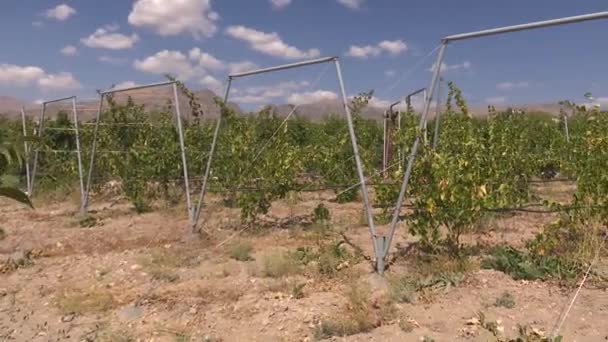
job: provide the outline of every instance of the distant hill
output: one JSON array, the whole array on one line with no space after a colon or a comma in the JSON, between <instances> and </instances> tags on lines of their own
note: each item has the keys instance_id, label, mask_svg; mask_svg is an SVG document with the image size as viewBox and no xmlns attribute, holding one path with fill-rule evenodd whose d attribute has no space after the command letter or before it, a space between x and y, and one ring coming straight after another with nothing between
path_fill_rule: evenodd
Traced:
<instances>
[{"instance_id":1,"label":"distant hill","mask_svg":"<svg viewBox=\"0 0 608 342\"><path fill-rule=\"evenodd\" d=\"M124 103L129 95L137 104L143 104L149 109L159 109L167 105L168 100L172 99L172 91L170 87L163 88L150 88L141 90L118 93L115 98L117 102ZM338 100L325 100L319 102L301 105L296 109L296 115L314 120L322 119L331 114L343 114L342 103ZM18 117L22 106L28 107L27 114L31 116L39 115L40 105L27 102L10 96L0 96L0 113L12 117ZM206 118L216 118L219 114L219 108L214 101L215 94L209 90L201 90L195 92ZM95 116L98 106L98 101L79 101L77 105L80 118L89 120ZM526 105L515 105L511 107L532 111L545 112L554 114L559 113L559 104L528 104ZM386 108L368 106L362 113L363 117L381 120ZM71 110L69 101L48 106L47 115L52 117L60 110ZM180 108L184 118L190 118L191 109L187 98L179 93ZM280 115L287 115L294 106L290 104L275 104L271 106ZM487 116L487 105L472 105L470 111L478 116ZM231 107L238 112L245 112L236 104L230 103ZM507 109L507 105L495 106L497 110ZM431 110L431 118L435 111Z\"/></svg>"}]
</instances>

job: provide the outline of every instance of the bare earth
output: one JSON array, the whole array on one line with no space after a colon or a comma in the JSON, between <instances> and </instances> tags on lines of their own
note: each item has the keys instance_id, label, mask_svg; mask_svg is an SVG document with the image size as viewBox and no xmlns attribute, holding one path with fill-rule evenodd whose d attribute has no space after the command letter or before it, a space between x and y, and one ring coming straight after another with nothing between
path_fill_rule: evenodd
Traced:
<instances>
[{"instance_id":1,"label":"bare earth","mask_svg":"<svg viewBox=\"0 0 608 342\"><path fill-rule=\"evenodd\" d=\"M327 278L309 273L274 278L266 277L260 272L261 259L276 252L315 244L306 230L298 227L252 231L241 229L238 210L225 208L216 200L206 211L204 229L209 237L196 240L185 240L187 222L184 208L167 209L140 215L132 212L127 204L95 203L97 223L91 228L81 228L75 204L69 201L51 204L39 200L34 211L8 202L0 203L0 226L7 234L0 242L0 324L0 341L313 341L315 328L322 321L342 316L350 310L344 292L354 284L365 284L378 293L387 287L385 279L372 274L369 262L363 260L355 265L346 265L337 277ZM381 326L368 332L345 337L329 338L336 341L420 341L427 337L439 341L496 341L490 333L471 320L483 312L487 320L496 320L506 336L517 336L517 325L524 325L549 335L576 288L561 287L557 283L516 281L503 273L475 268L457 286L428 294L410 304L396 303L396 314ZM608 341L608 291L590 283L584 287L561 331L565 341ZM555 219L553 215L519 214L487 221L485 233L467 236L467 240L495 244L503 242L519 247L545 224ZM361 204L330 204L332 229L343 230L350 240L370 254L369 234L361 219ZM308 214L328 194L315 194L293 201L285 201L273 207L272 215L286 217ZM253 261L237 261L229 257L228 249L236 240L251 243ZM17 267L2 267L4 260L30 251L29 263ZM408 261L401 259L387 271L387 278L408 273ZM515 304L512 309L492 305L505 292L512 294ZM303 298L297 299L292 293L293 284L303 284ZM411 240L402 228L396 241L403 245ZM606 261L600 260L600 268L605 267ZM402 328L404 322L408 323L409 329Z\"/></svg>"}]
</instances>

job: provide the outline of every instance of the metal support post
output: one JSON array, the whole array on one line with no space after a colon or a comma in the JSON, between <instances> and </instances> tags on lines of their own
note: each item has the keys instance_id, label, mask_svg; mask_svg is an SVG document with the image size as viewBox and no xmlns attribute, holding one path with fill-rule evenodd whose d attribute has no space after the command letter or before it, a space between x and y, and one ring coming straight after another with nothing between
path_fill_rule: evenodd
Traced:
<instances>
[{"instance_id":1,"label":"metal support post","mask_svg":"<svg viewBox=\"0 0 608 342\"><path fill-rule=\"evenodd\" d=\"M197 206L194 213L194 218L192 222L192 228L191 226L192 233L195 233L197 229L197 225L200 218L200 214L202 209L204 197L206 192L208 180L210 173L213 158L218 139L219 134L222 121L223 114L220 109L220 114L217 120L215 128L211 146L209 152L205 170L201 187L201 190L198 201ZM232 77L229 77L228 79L223 101L224 106L227 106L232 82Z\"/></svg>"},{"instance_id":2,"label":"metal support post","mask_svg":"<svg viewBox=\"0 0 608 342\"><path fill-rule=\"evenodd\" d=\"M36 175L37 173L37 167L39 156L39 148L35 149L33 163L31 174L30 182L28 190L28 195L31 197L33 193ZM43 102L42 106L39 125L38 130L38 134L39 144L42 139L42 132L43 134L45 115L47 102Z\"/></svg>"},{"instance_id":3,"label":"metal support post","mask_svg":"<svg viewBox=\"0 0 608 342\"><path fill-rule=\"evenodd\" d=\"M87 214L92 180L96 154L98 133L99 129L100 119L104 99L106 93L103 91L100 95L100 100L96 117L92 143L90 160L85 193L84 199L82 203L82 206L80 211L82 215Z\"/></svg>"},{"instance_id":4,"label":"metal support post","mask_svg":"<svg viewBox=\"0 0 608 342\"><path fill-rule=\"evenodd\" d=\"M408 159L403 181L393 215L388 236L386 247L383 252L383 259L387 256L398 224L400 212L408 187L414 163L420 144L420 135L418 135L415 140L411 150L411 153ZM425 122L429 113L434 91L440 74L440 66L443 61L447 43L444 42L439 51L432 79L429 88L430 90L428 96L425 100L424 108L420 119L419 128L421 134Z\"/></svg>"},{"instance_id":5,"label":"metal support post","mask_svg":"<svg viewBox=\"0 0 608 342\"><path fill-rule=\"evenodd\" d=\"M86 214L82 210L82 204L84 201L85 194L84 181L84 175L82 159L81 150L81 146L80 139L78 117L76 105L76 97L72 97L72 108L74 124L75 132L77 161L78 165L79 182L80 192L80 214Z\"/></svg>"},{"instance_id":6,"label":"metal support post","mask_svg":"<svg viewBox=\"0 0 608 342\"><path fill-rule=\"evenodd\" d=\"M351 112L349 107L339 61L336 57L334 60L342 98L342 102L346 115L348 128L351 140L357 171L360 181L361 192L364 202L369 229L372 240L373 247L377 262L377 266L381 264L380 259L383 259L382 250L378 249L377 242L378 238L374 223L372 209L370 203L364 175L363 171L363 167L360 156ZM381 274L384 272L384 267L378 267L377 271Z\"/></svg>"},{"instance_id":7,"label":"metal support post","mask_svg":"<svg viewBox=\"0 0 608 342\"><path fill-rule=\"evenodd\" d=\"M441 114L441 94L443 78L440 77L437 89L436 113L435 118L435 123L433 141L432 149L435 151L438 145L439 137L439 133Z\"/></svg>"},{"instance_id":8,"label":"metal support post","mask_svg":"<svg viewBox=\"0 0 608 342\"><path fill-rule=\"evenodd\" d=\"M188 218L190 223L192 225L194 216L191 200L190 188L189 183L186 149L184 138L182 119L179 100L178 95L177 86L176 82L172 82L173 94L174 95L176 120L179 138L183 170L185 191L186 193L186 200L187 204Z\"/></svg>"},{"instance_id":9,"label":"metal support post","mask_svg":"<svg viewBox=\"0 0 608 342\"><path fill-rule=\"evenodd\" d=\"M29 148L28 141L27 125L26 118L25 109L26 108L22 107L21 112L22 125L24 141L24 155L26 174L26 187L29 196L29 193L31 184L30 175L30 171Z\"/></svg>"}]
</instances>

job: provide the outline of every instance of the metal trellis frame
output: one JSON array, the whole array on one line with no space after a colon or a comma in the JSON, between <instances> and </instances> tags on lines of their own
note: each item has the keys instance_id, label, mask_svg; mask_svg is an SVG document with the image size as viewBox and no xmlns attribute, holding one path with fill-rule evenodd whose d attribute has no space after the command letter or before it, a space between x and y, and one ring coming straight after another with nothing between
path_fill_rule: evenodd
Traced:
<instances>
[{"instance_id":1,"label":"metal trellis frame","mask_svg":"<svg viewBox=\"0 0 608 342\"><path fill-rule=\"evenodd\" d=\"M166 81L168 82L155 83L125 88L111 89L100 92L99 104L96 116L91 149L91 153L87 179L81 209L81 215L87 212L90 200L90 194L93 172L95 165L95 159L97 152L97 143L103 105L104 99L107 95L128 91L139 90L156 87L171 85L175 111L175 116L179 139L184 178L184 182L186 197L189 222L192 222L193 216L193 212L190 191L186 153L182 121L177 86L177 81Z\"/></svg>"},{"instance_id":2,"label":"metal trellis frame","mask_svg":"<svg viewBox=\"0 0 608 342\"><path fill-rule=\"evenodd\" d=\"M410 113L412 97L421 93L425 99L427 95L426 88L421 88L405 96L404 100L400 100L390 105L388 110L384 112L383 121L383 161L382 168L385 178L389 176L386 171L392 158L393 144L391 134L392 128L391 123L392 121L395 126L394 120L396 119L397 130L401 130L402 126L402 116L399 111L395 112L394 107L405 101L406 105L406 110L408 114ZM398 152L398 160L403 161L403 155L401 149ZM426 129L426 122L425 124L425 131Z\"/></svg>"},{"instance_id":3,"label":"metal trellis frame","mask_svg":"<svg viewBox=\"0 0 608 342\"><path fill-rule=\"evenodd\" d=\"M282 65L229 75L223 102L228 103L232 82L236 79L261 74L325 63L332 63L334 64L341 94L342 105L345 113L357 171L360 182L361 192L364 203L368 225L376 257L378 257L383 249L384 243L384 239L378 239L378 237L374 223L372 210L367 189L362 162L359 154L356 136L351 112L349 107L339 59L338 57L328 57ZM216 123L215 131L210 149L197 207L194 214L194 218L192 228L192 232L196 231L202 208L215 150L222 121L221 114ZM383 258L377 258L378 262L383 263Z\"/></svg>"},{"instance_id":4,"label":"metal trellis frame","mask_svg":"<svg viewBox=\"0 0 608 342\"><path fill-rule=\"evenodd\" d=\"M80 194L81 204L84 199L84 173L82 159L82 154L78 121L79 121L78 112L76 107L77 97L75 96L54 99L42 102L37 134L38 139L42 138L45 128L44 124L46 116L47 107L49 104L67 101L71 102L72 119L74 122L74 128L68 129L75 132L76 151L72 151L76 154L78 169ZM38 164L40 151L38 147L34 152L33 161L31 169L29 165L29 157L30 147L26 139L24 140L24 146L26 157L26 174L27 192L30 197L34 191L35 181L37 174ZM22 108L21 113L24 139L27 138L27 133L25 108Z\"/></svg>"},{"instance_id":5,"label":"metal trellis frame","mask_svg":"<svg viewBox=\"0 0 608 342\"><path fill-rule=\"evenodd\" d=\"M608 11L594 13L549 20L496 28L466 33L447 36L441 39L441 45L434 68L429 88L429 93L425 100L424 108L419 123L419 129L423 131L428 116L436 87L441 75L441 65L444 59L446 49L448 44L452 42L514 32L569 24L602 19L608 19ZM387 258L399 221L400 212L408 187L413 167L418 150L420 146L420 137L417 137L412 146L410 155L407 162L406 172L404 174L400 192L396 203L391 222L388 236L386 237L387 241L381 254L382 258ZM377 272L382 273L383 269L379 267L379 262ZM440 115L437 115L436 120L440 120Z\"/></svg>"}]
</instances>

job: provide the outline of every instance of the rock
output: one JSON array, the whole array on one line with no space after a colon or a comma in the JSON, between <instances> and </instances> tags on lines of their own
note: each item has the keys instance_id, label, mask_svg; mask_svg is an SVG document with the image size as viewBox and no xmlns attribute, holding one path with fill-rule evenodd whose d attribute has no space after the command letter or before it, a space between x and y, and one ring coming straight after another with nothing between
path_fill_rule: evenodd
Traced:
<instances>
[{"instance_id":1,"label":"rock","mask_svg":"<svg viewBox=\"0 0 608 342\"><path fill-rule=\"evenodd\" d=\"M480 325L481 323L479 319L474 317L475 318L472 318L466 321L466 325Z\"/></svg>"},{"instance_id":2,"label":"rock","mask_svg":"<svg viewBox=\"0 0 608 342\"><path fill-rule=\"evenodd\" d=\"M131 266L131 270L138 270L142 268L142 266L137 264L135 264Z\"/></svg>"},{"instance_id":3,"label":"rock","mask_svg":"<svg viewBox=\"0 0 608 342\"><path fill-rule=\"evenodd\" d=\"M193 315L194 315L198 312L196 308L195 307L191 307L189 310L189 313Z\"/></svg>"},{"instance_id":4,"label":"rock","mask_svg":"<svg viewBox=\"0 0 608 342\"><path fill-rule=\"evenodd\" d=\"M75 316L75 315L73 312L62 317L61 320L63 322L72 322L74 320Z\"/></svg>"}]
</instances>

